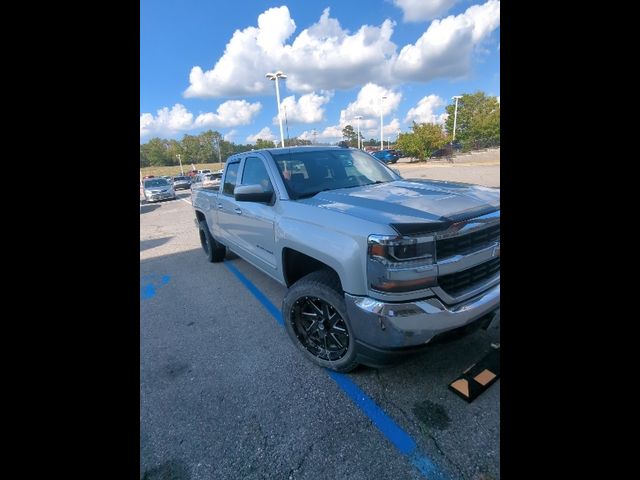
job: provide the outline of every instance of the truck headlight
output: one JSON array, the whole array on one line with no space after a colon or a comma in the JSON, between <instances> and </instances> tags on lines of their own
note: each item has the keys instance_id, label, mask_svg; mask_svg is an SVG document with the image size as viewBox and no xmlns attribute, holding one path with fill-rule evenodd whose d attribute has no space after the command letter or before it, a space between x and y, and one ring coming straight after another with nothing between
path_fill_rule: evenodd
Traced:
<instances>
[{"instance_id":1,"label":"truck headlight","mask_svg":"<svg viewBox=\"0 0 640 480\"><path fill-rule=\"evenodd\" d=\"M437 285L437 271L434 262L434 236L416 237L410 237L379 235L369 235L368 240L367 273L369 285L371 289L387 293L398 293L423 289Z\"/></svg>"}]
</instances>

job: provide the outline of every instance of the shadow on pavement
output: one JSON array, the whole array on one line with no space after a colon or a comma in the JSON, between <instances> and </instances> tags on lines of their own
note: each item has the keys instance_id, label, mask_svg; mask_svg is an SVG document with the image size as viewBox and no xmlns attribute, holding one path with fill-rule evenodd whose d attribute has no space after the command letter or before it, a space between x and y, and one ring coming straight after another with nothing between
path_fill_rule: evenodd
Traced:
<instances>
[{"instance_id":1,"label":"shadow on pavement","mask_svg":"<svg viewBox=\"0 0 640 480\"><path fill-rule=\"evenodd\" d=\"M168 242L172 237L165 237L161 238L145 240L140 241L140 251L142 251L162 245Z\"/></svg>"}]
</instances>

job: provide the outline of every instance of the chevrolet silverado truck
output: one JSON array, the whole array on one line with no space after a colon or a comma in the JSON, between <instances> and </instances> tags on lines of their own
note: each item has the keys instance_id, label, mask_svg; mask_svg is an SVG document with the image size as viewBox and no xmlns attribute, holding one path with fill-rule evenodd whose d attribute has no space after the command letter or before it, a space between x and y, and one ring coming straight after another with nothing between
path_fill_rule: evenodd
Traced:
<instances>
[{"instance_id":1,"label":"chevrolet silverado truck","mask_svg":"<svg viewBox=\"0 0 640 480\"><path fill-rule=\"evenodd\" d=\"M268 149L245 152L228 157L220 187L201 187L192 189L192 202L202 247L210 262L223 261L228 249L288 288L282 303L282 317L289 337L306 357L320 366L343 372L353 370L359 363L375 367L385 366L408 353L421 350L436 337L490 320L500 304L500 189L467 184L418 179L407 180L370 155L357 149L312 146Z\"/></svg>"}]
</instances>

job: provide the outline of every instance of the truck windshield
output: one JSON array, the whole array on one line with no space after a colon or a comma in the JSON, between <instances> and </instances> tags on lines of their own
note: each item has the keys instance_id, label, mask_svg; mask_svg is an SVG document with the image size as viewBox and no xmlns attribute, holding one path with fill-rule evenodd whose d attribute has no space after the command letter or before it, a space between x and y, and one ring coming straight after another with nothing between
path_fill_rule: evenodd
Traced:
<instances>
[{"instance_id":1,"label":"truck windshield","mask_svg":"<svg viewBox=\"0 0 640 480\"><path fill-rule=\"evenodd\" d=\"M322 191L356 187L366 185L389 182L400 178L376 159L365 153L357 150L339 149L329 149L320 151L298 152L272 154L290 197L294 199L310 197Z\"/></svg>"}]
</instances>

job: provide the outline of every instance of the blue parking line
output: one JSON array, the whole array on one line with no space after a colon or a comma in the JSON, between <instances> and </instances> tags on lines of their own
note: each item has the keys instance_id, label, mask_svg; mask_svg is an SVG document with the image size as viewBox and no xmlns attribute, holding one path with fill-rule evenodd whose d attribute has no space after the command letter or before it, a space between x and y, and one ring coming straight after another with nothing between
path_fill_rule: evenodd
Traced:
<instances>
[{"instance_id":1,"label":"blue parking line","mask_svg":"<svg viewBox=\"0 0 640 480\"><path fill-rule=\"evenodd\" d=\"M332 370L327 370L329 375L345 392L351 399L369 418L372 422L399 451L410 459L411 463L419 469L425 476L431 480L444 480L447 478L435 465L431 460L419 453L416 442L400 427L368 396L346 375Z\"/></svg>"},{"instance_id":2,"label":"blue parking line","mask_svg":"<svg viewBox=\"0 0 640 480\"><path fill-rule=\"evenodd\" d=\"M233 265L229 262L225 261L224 264L245 286L258 300L276 320L282 327L284 325L281 313L267 298L260 290L256 287Z\"/></svg>"},{"instance_id":3,"label":"blue parking line","mask_svg":"<svg viewBox=\"0 0 640 480\"><path fill-rule=\"evenodd\" d=\"M154 274L141 277L140 298L142 300L148 300L156 295L156 287L162 286L167 284L170 279L170 275L164 275L158 279L158 276Z\"/></svg>"},{"instance_id":4,"label":"blue parking line","mask_svg":"<svg viewBox=\"0 0 640 480\"><path fill-rule=\"evenodd\" d=\"M409 461L429 480L448 480L448 478L430 459L419 452L416 442L363 391L345 374L326 369L328 374L364 414L369 418L374 425L402 454L408 457ZM234 266L225 260L224 264L258 300L276 320L283 327L284 325L281 313L253 283L249 280Z\"/></svg>"}]
</instances>

